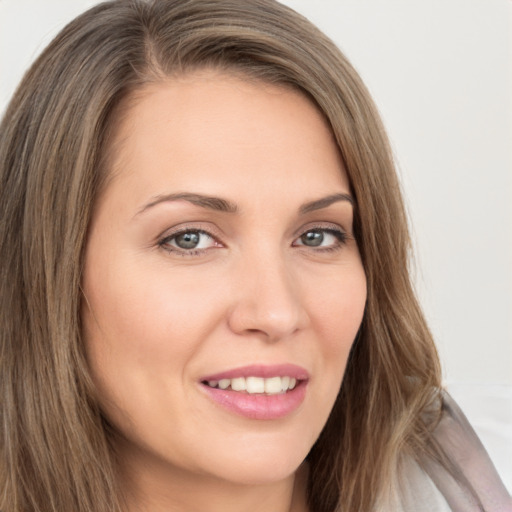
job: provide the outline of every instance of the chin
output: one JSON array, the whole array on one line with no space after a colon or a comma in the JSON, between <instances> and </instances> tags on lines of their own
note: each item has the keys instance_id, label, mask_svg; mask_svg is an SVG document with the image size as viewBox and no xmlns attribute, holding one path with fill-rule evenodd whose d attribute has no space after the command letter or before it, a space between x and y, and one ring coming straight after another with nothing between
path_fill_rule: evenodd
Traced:
<instances>
[{"instance_id":1,"label":"chin","mask_svg":"<svg viewBox=\"0 0 512 512\"><path fill-rule=\"evenodd\" d=\"M207 460L203 460L203 468L210 466L210 473L216 473L219 478L236 484L247 485L263 485L281 481L288 478L295 473L304 461L311 448L310 443L292 443L281 440L276 442L248 439L234 443L221 453L210 453Z\"/></svg>"},{"instance_id":2,"label":"chin","mask_svg":"<svg viewBox=\"0 0 512 512\"><path fill-rule=\"evenodd\" d=\"M304 461L302 460L278 461L275 456L271 461L245 461L244 464L235 464L230 468L226 466L218 476L222 479L238 485L246 485L250 486L267 485L285 480L293 475Z\"/></svg>"}]
</instances>

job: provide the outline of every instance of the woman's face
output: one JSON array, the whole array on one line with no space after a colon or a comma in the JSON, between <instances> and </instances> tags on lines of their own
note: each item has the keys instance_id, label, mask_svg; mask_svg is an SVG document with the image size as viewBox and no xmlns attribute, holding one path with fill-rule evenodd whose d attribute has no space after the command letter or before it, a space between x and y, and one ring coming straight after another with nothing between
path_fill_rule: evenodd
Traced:
<instances>
[{"instance_id":1,"label":"woman's face","mask_svg":"<svg viewBox=\"0 0 512 512\"><path fill-rule=\"evenodd\" d=\"M329 127L312 103L298 92L205 70L145 88L119 121L112 146L112 179L97 202L89 232L83 279L83 321L88 360L105 415L123 436L118 449L127 468L166 471L170 474L209 477L240 483L265 483L289 477L303 461L325 424L341 384L350 349L361 322L366 298L366 280L352 228L353 208L348 180Z\"/></svg>"}]
</instances>

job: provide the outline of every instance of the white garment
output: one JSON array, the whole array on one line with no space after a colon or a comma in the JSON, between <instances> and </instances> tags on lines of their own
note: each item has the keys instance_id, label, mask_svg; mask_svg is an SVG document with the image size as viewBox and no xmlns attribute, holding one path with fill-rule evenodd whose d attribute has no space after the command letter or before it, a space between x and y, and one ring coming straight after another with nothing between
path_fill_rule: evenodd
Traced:
<instances>
[{"instance_id":1,"label":"white garment","mask_svg":"<svg viewBox=\"0 0 512 512\"><path fill-rule=\"evenodd\" d=\"M398 503L393 505L392 510L398 512L452 512L446 500L434 483L422 468L413 460L410 459L403 465L403 473L402 478L407 481L402 483L400 491L398 493L399 498Z\"/></svg>"},{"instance_id":2,"label":"white garment","mask_svg":"<svg viewBox=\"0 0 512 512\"><path fill-rule=\"evenodd\" d=\"M450 396L446 392L443 396L443 415L434 432L435 439L440 444L458 472L457 480L438 464L427 460L421 466L412 459L404 461L399 478L398 503L379 512L512 512L512 500L484 448L465 416Z\"/></svg>"}]
</instances>

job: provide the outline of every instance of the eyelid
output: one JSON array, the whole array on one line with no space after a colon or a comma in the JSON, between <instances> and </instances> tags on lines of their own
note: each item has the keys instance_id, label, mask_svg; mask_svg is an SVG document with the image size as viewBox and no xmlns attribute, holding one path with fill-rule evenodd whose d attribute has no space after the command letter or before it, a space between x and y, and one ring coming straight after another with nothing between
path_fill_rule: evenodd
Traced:
<instances>
[{"instance_id":1,"label":"eyelid","mask_svg":"<svg viewBox=\"0 0 512 512\"><path fill-rule=\"evenodd\" d=\"M191 222L177 225L165 231L157 237L156 246L169 252L185 256L192 256L196 254L203 253L215 247L226 246L221 240L221 237L218 233L219 230L214 228L211 224L206 225L202 223ZM181 249L181 248L168 245L167 241L180 235L187 232L197 232L208 236L214 241L216 245L212 247L196 249Z\"/></svg>"},{"instance_id":2,"label":"eyelid","mask_svg":"<svg viewBox=\"0 0 512 512\"><path fill-rule=\"evenodd\" d=\"M163 240L161 239L172 237L184 232L191 231L196 231L203 232L215 239L219 239L222 238L222 234L219 229L210 223L208 222L192 221L178 224L170 228L168 228L162 232L157 236L157 240Z\"/></svg>"},{"instance_id":3,"label":"eyelid","mask_svg":"<svg viewBox=\"0 0 512 512\"><path fill-rule=\"evenodd\" d=\"M294 237L297 238L301 236L305 233L309 231L316 230L321 230L325 231L338 232L344 234L347 238L351 238L351 233L339 224L332 222L325 221L325 222L319 221L321 222L312 222L302 226L295 232Z\"/></svg>"},{"instance_id":4,"label":"eyelid","mask_svg":"<svg viewBox=\"0 0 512 512\"><path fill-rule=\"evenodd\" d=\"M330 222L319 222L317 223L313 223L302 227L295 235L292 245L301 249L310 250L317 252L327 252L340 249L346 244L348 240L352 238L350 234L342 227L338 224ZM325 246L309 246L303 243L297 243L303 235L312 231L321 231L327 233L336 238L336 242L337 243Z\"/></svg>"},{"instance_id":5,"label":"eyelid","mask_svg":"<svg viewBox=\"0 0 512 512\"><path fill-rule=\"evenodd\" d=\"M159 248L161 248L168 252L183 256L192 256L205 253L214 248L226 247L226 244L221 240L224 238L219 229L209 223L199 222L188 222L178 225L166 230L157 237L155 245ZM327 251L343 245L350 239L354 239L352 235L339 224L333 222L323 221L318 222L312 222L303 226L294 233L292 246L315 250L316 251ZM184 249L169 245L167 242L171 239L187 232L197 232L205 234L213 240L215 245L211 247L195 249ZM306 233L315 230L328 232L334 236L339 235L338 244L329 246L320 246L316 247L303 244L296 244L297 240Z\"/></svg>"}]
</instances>

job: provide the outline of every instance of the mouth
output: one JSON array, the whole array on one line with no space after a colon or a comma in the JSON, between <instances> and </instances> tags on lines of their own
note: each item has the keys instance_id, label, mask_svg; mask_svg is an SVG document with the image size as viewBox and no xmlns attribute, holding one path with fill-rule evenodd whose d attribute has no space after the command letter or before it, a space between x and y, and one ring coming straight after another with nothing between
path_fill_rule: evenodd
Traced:
<instances>
[{"instance_id":1,"label":"mouth","mask_svg":"<svg viewBox=\"0 0 512 512\"><path fill-rule=\"evenodd\" d=\"M230 412L252 419L265 420L279 419L287 416L299 408L305 398L309 376L307 371L295 365L280 365L278 366L253 366L241 368L202 378L200 383L207 396L214 402Z\"/></svg>"}]
</instances>

